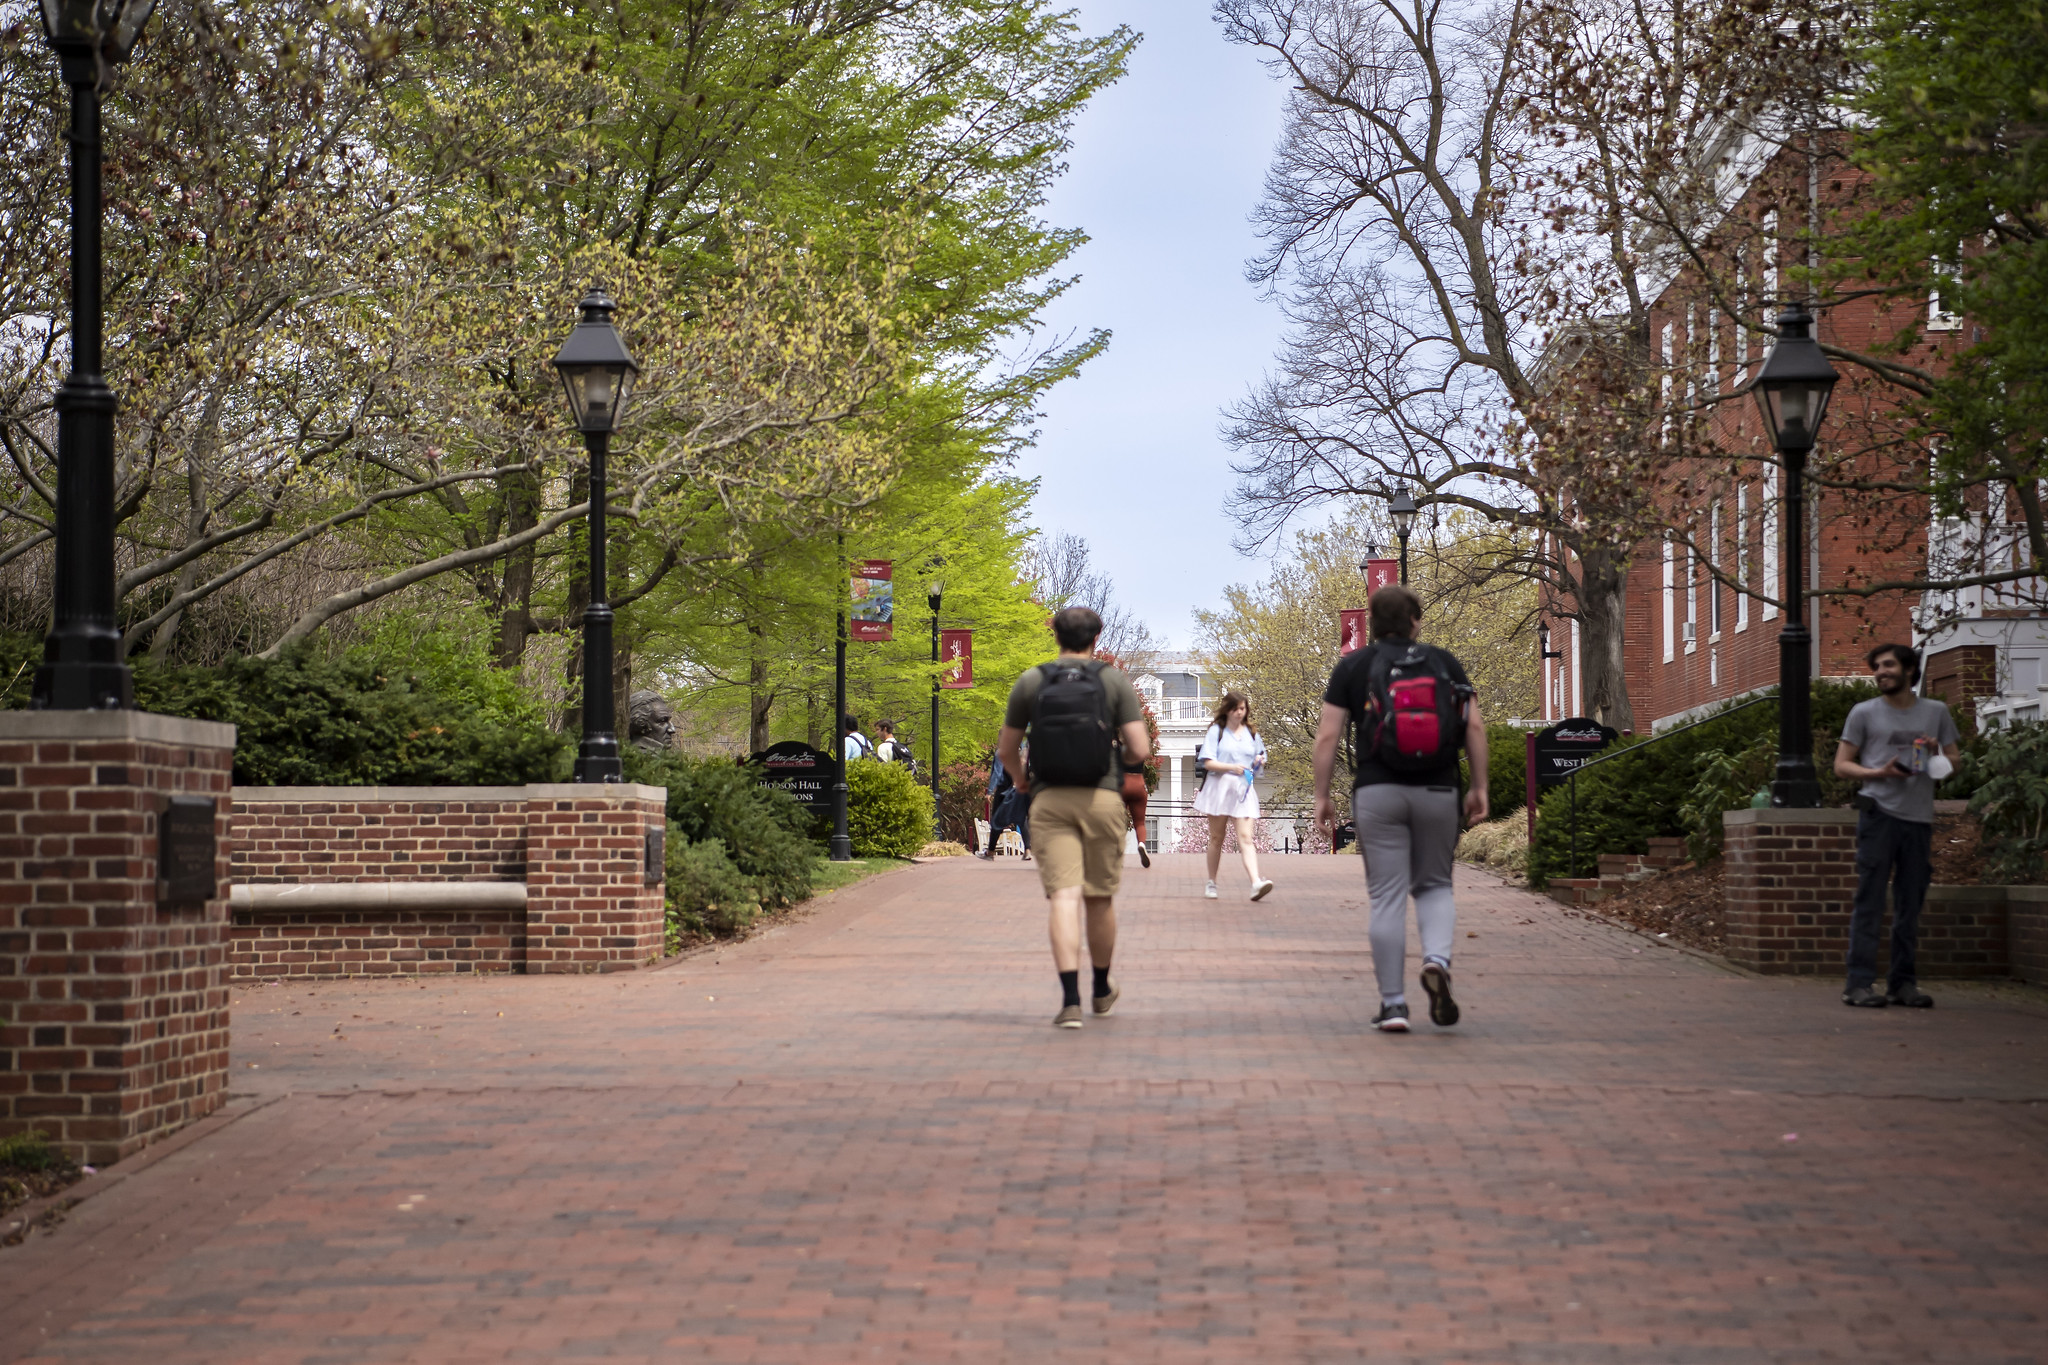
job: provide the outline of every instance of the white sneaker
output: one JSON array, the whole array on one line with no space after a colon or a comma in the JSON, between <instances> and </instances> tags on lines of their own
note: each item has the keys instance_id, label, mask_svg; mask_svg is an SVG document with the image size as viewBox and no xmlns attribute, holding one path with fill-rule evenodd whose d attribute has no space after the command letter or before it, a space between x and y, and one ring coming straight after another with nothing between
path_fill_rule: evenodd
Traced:
<instances>
[{"instance_id":1,"label":"white sneaker","mask_svg":"<svg viewBox=\"0 0 2048 1365\"><path fill-rule=\"evenodd\" d=\"M1256 902L1260 900L1273 890L1275 883L1269 879L1263 879L1254 884L1251 891L1250 900Z\"/></svg>"},{"instance_id":2,"label":"white sneaker","mask_svg":"<svg viewBox=\"0 0 2048 1365\"><path fill-rule=\"evenodd\" d=\"M1207 881L1205 884L1204 897L1208 899L1218 899L1219 895L1217 884L1213 881Z\"/></svg>"}]
</instances>

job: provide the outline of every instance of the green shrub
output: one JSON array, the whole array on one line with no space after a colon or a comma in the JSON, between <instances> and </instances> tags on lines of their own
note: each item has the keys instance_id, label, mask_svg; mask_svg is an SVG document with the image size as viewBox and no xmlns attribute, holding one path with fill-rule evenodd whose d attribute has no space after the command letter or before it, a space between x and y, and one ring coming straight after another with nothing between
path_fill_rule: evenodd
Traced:
<instances>
[{"instance_id":1,"label":"green shrub","mask_svg":"<svg viewBox=\"0 0 2048 1365\"><path fill-rule=\"evenodd\" d=\"M1695 862L1703 862L1720 853L1724 837L1723 813L1749 805L1758 789L1772 778L1776 764L1778 741L1775 734L1760 737L1743 749L1713 749L1695 758L1696 781L1679 809L1679 817L1685 828L1689 854Z\"/></svg>"},{"instance_id":2,"label":"green shrub","mask_svg":"<svg viewBox=\"0 0 2048 1365\"><path fill-rule=\"evenodd\" d=\"M2033 884L2044 880L2044 861L2048 861L2048 723L2033 722L2010 725L1981 735L1979 752L1973 758L1982 778L1970 800L1970 810L1980 818L1987 879L1998 884Z\"/></svg>"},{"instance_id":3,"label":"green shrub","mask_svg":"<svg viewBox=\"0 0 2048 1365\"><path fill-rule=\"evenodd\" d=\"M244 785L515 785L566 778L573 739L548 730L538 707L526 703L514 678L498 673L476 648L422 638L419 653L429 664L423 673L409 656L358 649L332 660L303 647L275 660L241 658L217 667L160 667L144 657L133 658L137 704L143 710L237 725L234 780ZM24 707L40 643L14 635L0 658L12 682L4 696L8 707Z\"/></svg>"},{"instance_id":4,"label":"green shrub","mask_svg":"<svg viewBox=\"0 0 2048 1365\"><path fill-rule=\"evenodd\" d=\"M25 1172L40 1172L52 1169L62 1162L61 1154L49 1144L47 1136L40 1131L32 1129L0 1139L0 1167Z\"/></svg>"},{"instance_id":5,"label":"green shrub","mask_svg":"<svg viewBox=\"0 0 2048 1365\"><path fill-rule=\"evenodd\" d=\"M1740 757L1768 744L1774 765L1778 717L1774 704L1752 705L1661 738L1641 755L1613 759L1591 768L1577 779L1578 876L1591 875L1601 853L1647 853L1649 838L1690 836L1711 819L1718 826L1718 813L1704 808L1725 799L1724 810L1747 807L1750 791L1738 791ZM1832 776L1832 758L1850 707L1877 694L1871 684L1815 683L1811 696L1816 759L1824 804L1845 804L1853 785ZM1538 888L1554 877L1575 875L1569 868L1571 782L1548 790L1540 803L1536 837L1530 853L1530 880ZM1605 754L1650 743L1647 736L1622 740ZM1713 772L1723 769L1713 794L1697 791ZM1716 762L1716 756L1727 756L1726 766Z\"/></svg>"},{"instance_id":6,"label":"green shrub","mask_svg":"<svg viewBox=\"0 0 2048 1365\"><path fill-rule=\"evenodd\" d=\"M1488 795L1491 819L1522 809L1526 803L1526 731L1516 726L1493 724L1486 727L1489 756L1488 771ZM1471 780L1469 757L1460 756L1460 786L1469 789Z\"/></svg>"},{"instance_id":7,"label":"green shrub","mask_svg":"<svg viewBox=\"0 0 2048 1365\"><path fill-rule=\"evenodd\" d=\"M716 837L695 842L684 838L671 822L665 851L666 899L670 948L681 935L708 933L723 937L738 933L755 923L762 909L762 888L758 882L744 874L729 855L725 844Z\"/></svg>"},{"instance_id":8,"label":"green shrub","mask_svg":"<svg viewBox=\"0 0 2048 1365\"><path fill-rule=\"evenodd\" d=\"M667 788L667 816L685 842L718 841L737 870L756 884L762 900L775 907L791 904L811 895L821 849L809 836L811 820L804 808L786 794L760 787L758 770L721 759L693 759L676 755L650 755L629 746L623 754L627 780Z\"/></svg>"},{"instance_id":9,"label":"green shrub","mask_svg":"<svg viewBox=\"0 0 2048 1365\"><path fill-rule=\"evenodd\" d=\"M930 788L920 785L905 765L869 760L858 760L848 765L848 828L855 857L911 858L931 839L933 830L933 806Z\"/></svg>"}]
</instances>

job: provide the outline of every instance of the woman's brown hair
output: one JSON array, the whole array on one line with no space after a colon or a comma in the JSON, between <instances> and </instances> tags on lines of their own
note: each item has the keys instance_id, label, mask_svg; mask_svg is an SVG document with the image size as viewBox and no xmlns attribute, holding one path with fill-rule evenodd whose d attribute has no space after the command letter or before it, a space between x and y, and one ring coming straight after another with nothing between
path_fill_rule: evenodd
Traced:
<instances>
[{"instance_id":1,"label":"woman's brown hair","mask_svg":"<svg viewBox=\"0 0 2048 1365\"><path fill-rule=\"evenodd\" d=\"M1252 722L1250 705L1247 697L1234 691L1226 691L1223 695L1218 709L1212 718L1212 724L1220 730L1227 729L1228 715L1241 704L1245 709L1245 729L1256 737L1257 731Z\"/></svg>"}]
</instances>

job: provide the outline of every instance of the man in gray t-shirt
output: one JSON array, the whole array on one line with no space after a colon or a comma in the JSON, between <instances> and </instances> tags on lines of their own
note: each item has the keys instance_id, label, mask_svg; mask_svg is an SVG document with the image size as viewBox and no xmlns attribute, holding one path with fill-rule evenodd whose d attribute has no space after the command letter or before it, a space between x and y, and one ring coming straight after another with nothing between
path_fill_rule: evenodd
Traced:
<instances>
[{"instance_id":1,"label":"man in gray t-shirt","mask_svg":"<svg viewBox=\"0 0 2048 1365\"><path fill-rule=\"evenodd\" d=\"M1931 1007L1933 1000L1918 990L1915 973L1918 919L1931 878L1931 846L1935 786L1959 758L1957 729L1945 703L1914 695L1920 672L1919 653L1907 645L1887 644L1867 656L1880 697L1856 705L1848 716L1833 767L1838 776L1863 782L1858 799L1857 888L1852 911L1844 1004L1867 1007ZM1887 993L1881 996L1873 988L1878 937L1889 889L1892 898L1893 922Z\"/></svg>"}]
</instances>

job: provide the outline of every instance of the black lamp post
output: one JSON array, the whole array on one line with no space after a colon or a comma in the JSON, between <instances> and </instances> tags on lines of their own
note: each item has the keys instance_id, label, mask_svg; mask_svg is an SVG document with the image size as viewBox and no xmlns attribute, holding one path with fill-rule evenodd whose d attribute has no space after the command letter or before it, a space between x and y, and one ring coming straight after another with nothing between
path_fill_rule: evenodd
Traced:
<instances>
[{"instance_id":1,"label":"black lamp post","mask_svg":"<svg viewBox=\"0 0 2048 1365\"><path fill-rule=\"evenodd\" d=\"M1419 510L1406 484L1400 486L1389 501L1388 509L1394 524L1400 548L1400 582L1405 587L1409 580L1408 555L1408 542Z\"/></svg>"},{"instance_id":2,"label":"black lamp post","mask_svg":"<svg viewBox=\"0 0 2048 1365\"><path fill-rule=\"evenodd\" d=\"M587 515L590 601L583 614L583 734L573 772L575 782L619 782L623 780L613 685L613 613L607 601L606 524L608 446L639 370L610 321L615 305L601 289L594 286L579 306L583 315L552 363L562 378L574 421L584 436L590 464L589 510Z\"/></svg>"},{"instance_id":3,"label":"black lamp post","mask_svg":"<svg viewBox=\"0 0 2048 1365\"><path fill-rule=\"evenodd\" d=\"M943 827L940 812L940 677L935 668L932 684L930 733L932 758L930 782L934 804L934 839L943 838ZM940 661L940 615L943 591L942 558L934 557L926 584L928 604L931 612L931 641L932 661L936 666Z\"/></svg>"},{"instance_id":4,"label":"black lamp post","mask_svg":"<svg viewBox=\"0 0 2048 1365\"><path fill-rule=\"evenodd\" d=\"M849 821L850 791L847 780L846 736L844 722L847 706L847 599L850 583L844 551L844 537L842 532L837 536L840 605L836 616L835 705L832 727L835 761L835 778L831 793L832 805L832 832L829 839L828 858L835 863L852 860Z\"/></svg>"},{"instance_id":5,"label":"black lamp post","mask_svg":"<svg viewBox=\"0 0 2048 1365\"><path fill-rule=\"evenodd\" d=\"M1806 624L1803 581L1804 519L1803 471L1838 375L1811 334L1813 319L1803 305L1794 301L1778 315L1778 336L1752 385L1762 416L1787 469L1784 557L1787 566L1786 621L1780 635L1780 750L1771 791L1772 806L1779 808L1814 808L1820 804L1820 789L1813 763L1810 703L1811 637Z\"/></svg>"},{"instance_id":6,"label":"black lamp post","mask_svg":"<svg viewBox=\"0 0 2048 1365\"><path fill-rule=\"evenodd\" d=\"M130 55L156 0L41 0L42 23L72 97L70 133L72 368L53 400L59 420L53 618L43 661L32 683L31 708L65 710L133 708L133 685L115 618L114 519L115 478L114 421L118 401L102 377L102 302L100 97L112 67Z\"/></svg>"},{"instance_id":7,"label":"black lamp post","mask_svg":"<svg viewBox=\"0 0 2048 1365\"><path fill-rule=\"evenodd\" d=\"M1362 579L1369 589L1371 585L1371 562L1381 557L1383 548L1378 542L1368 542L1365 547L1366 553L1366 558L1360 561L1357 567Z\"/></svg>"}]
</instances>

